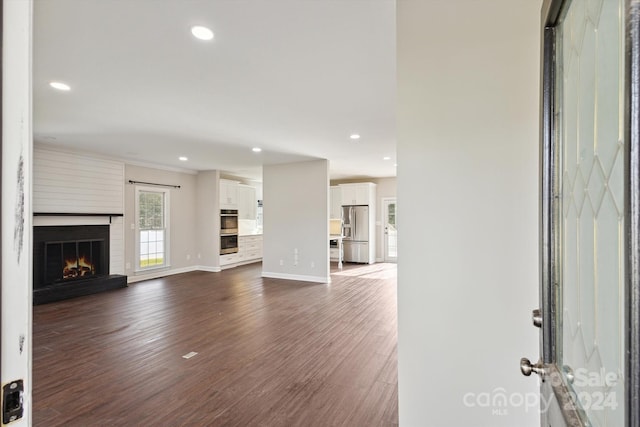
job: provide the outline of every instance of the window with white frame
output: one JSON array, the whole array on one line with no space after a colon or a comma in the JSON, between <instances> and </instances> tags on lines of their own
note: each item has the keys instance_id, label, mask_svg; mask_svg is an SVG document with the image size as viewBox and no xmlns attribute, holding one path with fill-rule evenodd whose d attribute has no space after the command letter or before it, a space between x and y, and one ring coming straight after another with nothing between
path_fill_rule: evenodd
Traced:
<instances>
[{"instance_id":1,"label":"window with white frame","mask_svg":"<svg viewBox=\"0 0 640 427\"><path fill-rule=\"evenodd\" d=\"M136 270L144 270L169 266L168 253L168 241L169 231L168 210L169 190L143 187L136 187L136 252L137 256L136 265Z\"/></svg>"}]
</instances>

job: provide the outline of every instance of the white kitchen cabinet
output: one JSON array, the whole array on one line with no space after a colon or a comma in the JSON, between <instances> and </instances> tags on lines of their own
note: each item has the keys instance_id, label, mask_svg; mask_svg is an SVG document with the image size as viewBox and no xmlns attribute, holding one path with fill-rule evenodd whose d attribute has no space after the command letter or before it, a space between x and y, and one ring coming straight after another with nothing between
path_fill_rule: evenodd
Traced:
<instances>
[{"instance_id":1,"label":"white kitchen cabinet","mask_svg":"<svg viewBox=\"0 0 640 427\"><path fill-rule=\"evenodd\" d=\"M224 179L220 179L220 183L219 188L220 192L220 196L219 200L221 209L238 209L238 182Z\"/></svg>"},{"instance_id":2,"label":"white kitchen cabinet","mask_svg":"<svg viewBox=\"0 0 640 427\"><path fill-rule=\"evenodd\" d=\"M244 263L254 262L258 261L262 259L262 235L249 235L247 236L239 236L239 251L240 261Z\"/></svg>"},{"instance_id":3,"label":"white kitchen cabinet","mask_svg":"<svg viewBox=\"0 0 640 427\"><path fill-rule=\"evenodd\" d=\"M262 235L242 235L238 237L238 252L233 254L221 255L220 258L220 265L225 269L255 262L261 261L263 254Z\"/></svg>"},{"instance_id":4,"label":"white kitchen cabinet","mask_svg":"<svg viewBox=\"0 0 640 427\"><path fill-rule=\"evenodd\" d=\"M220 256L220 265L221 267L233 265L238 263L240 259L238 253L233 253L231 254L225 254Z\"/></svg>"},{"instance_id":5,"label":"white kitchen cabinet","mask_svg":"<svg viewBox=\"0 0 640 427\"><path fill-rule=\"evenodd\" d=\"M237 189L238 193L238 219L256 220L257 216L257 207L256 190L254 187L242 184L239 184Z\"/></svg>"},{"instance_id":6,"label":"white kitchen cabinet","mask_svg":"<svg viewBox=\"0 0 640 427\"><path fill-rule=\"evenodd\" d=\"M345 205L356 205L356 188L355 184L341 184L339 187L341 191L341 203Z\"/></svg>"},{"instance_id":7,"label":"white kitchen cabinet","mask_svg":"<svg viewBox=\"0 0 640 427\"><path fill-rule=\"evenodd\" d=\"M342 202L341 204L342 197L341 188L338 186L330 186L330 219L340 219L342 214L341 210Z\"/></svg>"},{"instance_id":8,"label":"white kitchen cabinet","mask_svg":"<svg viewBox=\"0 0 640 427\"><path fill-rule=\"evenodd\" d=\"M375 194L376 184L372 183L356 183L352 184L341 184L339 185L341 192L341 205L369 205L375 202Z\"/></svg>"}]
</instances>

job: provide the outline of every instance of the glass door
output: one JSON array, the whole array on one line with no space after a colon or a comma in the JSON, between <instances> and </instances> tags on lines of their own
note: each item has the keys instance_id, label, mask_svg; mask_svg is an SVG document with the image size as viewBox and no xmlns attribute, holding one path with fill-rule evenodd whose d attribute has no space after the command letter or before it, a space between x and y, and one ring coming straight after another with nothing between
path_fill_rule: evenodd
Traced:
<instances>
[{"instance_id":1,"label":"glass door","mask_svg":"<svg viewBox=\"0 0 640 427\"><path fill-rule=\"evenodd\" d=\"M397 262L397 235L396 212L396 198L385 198L383 199L384 241L384 262Z\"/></svg>"},{"instance_id":2,"label":"glass door","mask_svg":"<svg viewBox=\"0 0 640 427\"><path fill-rule=\"evenodd\" d=\"M556 33L556 135L558 142L558 214L557 292L559 299L557 316L556 363L568 390L584 419L594 426L622 426L624 422L624 330L623 307L624 283L624 142L623 12L623 0L606 0L599 5L585 0L572 0L563 7ZM588 381L590 376L599 377L600 381Z\"/></svg>"},{"instance_id":3,"label":"glass door","mask_svg":"<svg viewBox=\"0 0 640 427\"><path fill-rule=\"evenodd\" d=\"M541 267L540 310L534 310L533 323L541 329L541 359L533 365L528 359L521 359L522 374L539 373L541 380L541 418L543 426L637 426L640 422L638 415L638 325L638 274L640 211L639 178L640 106L639 0L545 0L543 4L543 38L541 142Z\"/></svg>"}]
</instances>

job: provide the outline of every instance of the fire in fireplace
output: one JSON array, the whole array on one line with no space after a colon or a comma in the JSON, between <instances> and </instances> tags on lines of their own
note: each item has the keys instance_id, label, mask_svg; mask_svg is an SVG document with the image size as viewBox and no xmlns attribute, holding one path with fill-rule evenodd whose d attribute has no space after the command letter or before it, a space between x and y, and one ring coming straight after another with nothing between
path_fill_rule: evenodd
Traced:
<instances>
[{"instance_id":1,"label":"fire in fireplace","mask_svg":"<svg viewBox=\"0 0 640 427\"><path fill-rule=\"evenodd\" d=\"M71 280L81 278L87 278L102 274L102 256L105 251L105 241L102 239L93 239L95 240L63 242L45 242L45 281L50 283L62 280Z\"/></svg>"},{"instance_id":2,"label":"fire in fireplace","mask_svg":"<svg viewBox=\"0 0 640 427\"><path fill-rule=\"evenodd\" d=\"M93 264L89 261L87 261L84 257L80 257L72 260L65 260L65 265L63 269L63 279L74 279L79 277L83 277L90 276L95 274L95 270Z\"/></svg>"}]
</instances>

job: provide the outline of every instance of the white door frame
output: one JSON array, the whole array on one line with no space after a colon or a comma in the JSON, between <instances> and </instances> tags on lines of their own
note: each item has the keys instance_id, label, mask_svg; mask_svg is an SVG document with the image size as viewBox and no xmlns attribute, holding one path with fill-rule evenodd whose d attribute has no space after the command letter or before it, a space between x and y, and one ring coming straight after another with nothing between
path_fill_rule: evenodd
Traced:
<instances>
[{"instance_id":1,"label":"white door frame","mask_svg":"<svg viewBox=\"0 0 640 427\"><path fill-rule=\"evenodd\" d=\"M32 84L31 80L33 0L7 1L1 0L1 7L3 56L2 65L2 127L1 186L2 190L1 217L1 320L1 362L0 377L2 385L12 390L19 380L23 380L23 390L19 396L22 403L22 417L12 422L12 426L31 426L32 356L32 194L31 188L32 176Z\"/></svg>"}]
</instances>

